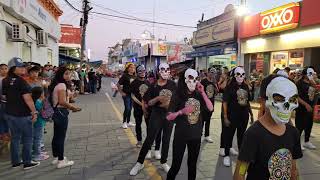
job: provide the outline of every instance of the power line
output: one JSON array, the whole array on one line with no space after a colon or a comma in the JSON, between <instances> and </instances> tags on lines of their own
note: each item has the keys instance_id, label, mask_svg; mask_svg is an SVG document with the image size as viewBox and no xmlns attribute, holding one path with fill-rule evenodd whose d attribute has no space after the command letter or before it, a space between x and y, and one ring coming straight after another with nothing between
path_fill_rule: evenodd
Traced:
<instances>
[{"instance_id":1,"label":"power line","mask_svg":"<svg viewBox=\"0 0 320 180\"><path fill-rule=\"evenodd\" d=\"M171 26L179 27L188 28L197 28L197 27L185 25L176 24L168 23L154 21L148 20L139 19L127 17L119 16L105 13L97 12L92 12L90 13L101 15L117 18L130 20L142 22L152 23L157 24Z\"/></svg>"},{"instance_id":2,"label":"power line","mask_svg":"<svg viewBox=\"0 0 320 180\"><path fill-rule=\"evenodd\" d=\"M144 22L155 24L165 25L170 26L180 27L187 28L197 28L193 26L192 26L176 24L160 22L154 21L143 19L132 17L127 17L115 15L99 12L92 12L90 13L101 15L117 18L129 20L135 21ZM79 12L83 13L84 12L80 10L75 7L67 0L64 1L73 9Z\"/></svg>"},{"instance_id":3,"label":"power line","mask_svg":"<svg viewBox=\"0 0 320 180\"><path fill-rule=\"evenodd\" d=\"M102 9L108 10L118 14L133 18L140 19L140 18L130 15L126 14L116 10L109 8L105 7L102 5L91 2L91 4L92 4Z\"/></svg>"}]
</instances>

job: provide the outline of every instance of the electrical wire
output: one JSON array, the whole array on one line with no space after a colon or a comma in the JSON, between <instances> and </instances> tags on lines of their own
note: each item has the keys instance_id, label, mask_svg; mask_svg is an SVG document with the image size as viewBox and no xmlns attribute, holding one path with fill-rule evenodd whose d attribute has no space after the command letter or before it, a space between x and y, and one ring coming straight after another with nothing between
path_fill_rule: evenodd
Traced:
<instances>
[{"instance_id":1,"label":"electrical wire","mask_svg":"<svg viewBox=\"0 0 320 180\"><path fill-rule=\"evenodd\" d=\"M170 26L180 27L187 28L196 28L198 27L184 25L168 23L154 21L142 19L130 17L127 17L115 15L99 12L96 12L94 11L90 13L95 14L107 16L116 18L130 20L134 21L145 22L155 24L165 25ZM73 9L79 12L83 13L84 12L80 10L75 7L67 0L64 1Z\"/></svg>"},{"instance_id":2,"label":"electrical wire","mask_svg":"<svg viewBox=\"0 0 320 180\"><path fill-rule=\"evenodd\" d=\"M92 2L90 3L102 9L111 11L118 14L133 18L140 19L140 18L130 15L126 14L116 10L109 8L105 7L102 5L95 3Z\"/></svg>"}]
</instances>

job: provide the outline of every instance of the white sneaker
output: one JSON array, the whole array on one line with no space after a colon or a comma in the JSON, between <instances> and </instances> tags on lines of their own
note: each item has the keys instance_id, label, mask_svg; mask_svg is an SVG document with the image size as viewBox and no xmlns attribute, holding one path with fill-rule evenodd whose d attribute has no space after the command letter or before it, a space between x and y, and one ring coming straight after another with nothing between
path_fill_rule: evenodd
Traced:
<instances>
[{"instance_id":1,"label":"white sneaker","mask_svg":"<svg viewBox=\"0 0 320 180\"><path fill-rule=\"evenodd\" d=\"M224 157L224 158L223 162L224 166L229 167L231 166L231 161L229 156L228 156Z\"/></svg>"},{"instance_id":2,"label":"white sneaker","mask_svg":"<svg viewBox=\"0 0 320 180\"><path fill-rule=\"evenodd\" d=\"M238 150L237 152L234 148L230 148L230 151L231 155L236 156L238 156L239 152L238 154Z\"/></svg>"},{"instance_id":3,"label":"white sneaker","mask_svg":"<svg viewBox=\"0 0 320 180\"><path fill-rule=\"evenodd\" d=\"M151 151L149 150L145 158L147 159L151 159L152 158Z\"/></svg>"},{"instance_id":4,"label":"white sneaker","mask_svg":"<svg viewBox=\"0 0 320 180\"><path fill-rule=\"evenodd\" d=\"M137 162L133 168L132 168L130 172L130 176L136 176L139 172L140 171L144 168L144 165L138 162Z\"/></svg>"},{"instance_id":5,"label":"white sneaker","mask_svg":"<svg viewBox=\"0 0 320 180\"><path fill-rule=\"evenodd\" d=\"M122 127L123 129L127 129L128 127L126 122L124 123L123 123Z\"/></svg>"},{"instance_id":6,"label":"white sneaker","mask_svg":"<svg viewBox=\"0 0 320 180\"><path fill-rule=\"evenodd\" d=\"M58 158L54 158L54 160L50 163L53 165L59 164L58 163Z\"/></svg>"},{"instance_id":7,"label":"white sneaker","mask_svg":"<svg viewBox=\"0 0 320 180\"><path fill-rule=\"evenodd\" d=\"M70 161L65 158L64 160L58 162L57 167L58 169L66 167L71 166L74 164L74 161Z\"/></svg>"},{"instance_id":8,"label":"white sneaker","mask_svg":"<svg viewBox=\"0 0 320 180\"><path fill-rule=\"evenodd\" d=\"M304 145L305 148L312 149L312 150L316 149L316 145L315 147L311 142L306 142Z\"/></svg>"},{"instance_id":9,"label":"white sneaker","mask_svg":"<svg viewBox=\"0 0 320 180\"><path fill-rule=\"evenodd\" d=\"M155 154L155 159L158 160L162 159L161 158L161 154L159 150L156 150L154 156Z\"/></svg>"},{"instance_id":10,"label":"white sneaker","mask_svg":"<svg viewBox=\"0 0 320 180\"><path fill-rule=\"evenodd\" d=\"M137 125L135 123L129 122L128 127L135 127Z\"/></svg>"},{"instance_id":11,"label":"white sneaker","mask_svg":"<svg viewBox=\"0 0 320 180\"><path fill-rule=\"evenodd\" d=\"M170 166L166 163L162 164L161 165L162 169L167 173L169 172L170 168Z\"/></svg>"},{"instance_id":12,"label":"white sneaker","mask_svg":"<svg viewBox=\"0 0 320 180\"><path fill-rule=\"evenodd\" d=\"M302 144L301 146L301 150L304 151L306 150L304 146Z\"/></svg>"},{"instance_id":13,"label":"white sneaker","mask_svg":"<svg viewBox=\"0 0 320 180\"><path fill-rule=\"evenodd\" d=\"M205 136L205 140L209 143L213 143L213 141L210 136L207 136L206 138Z\"/></svg>"},{"instance_id":14,"label":"white sneaker","mask_svg":"<svg viewBox=\"0 0 320 180\"><path fill-rule=\"evenodd\" d=\"M223 157L224 155L225 157L225 149L224 148L220 148L219 155Z\"/></svg>"}]
</instances>

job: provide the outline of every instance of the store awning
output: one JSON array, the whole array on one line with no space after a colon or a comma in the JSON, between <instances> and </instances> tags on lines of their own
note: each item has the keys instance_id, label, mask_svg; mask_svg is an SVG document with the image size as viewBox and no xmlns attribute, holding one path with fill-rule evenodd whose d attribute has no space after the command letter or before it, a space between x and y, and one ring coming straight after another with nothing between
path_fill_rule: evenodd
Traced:
<instances>
[{"instance_id":1,"label":"store awning","mask_svg":"<svg viewBox=\"0 0 320 180\"><path fill-rule=\"evenodd\" d=\"M231 54L237 53L237 43L231 43L233 44L223 45L225 46L211 47L206 49L196 50L192 52L187 54L187 57L193 57L191 58L199 57L214 56L218 55Z\"/></svg>"},{"instance_id":2,"label":"store awning","mask_svg":"<svg viewBox=\"0 0 320 180\"><path fill-rule=\"evenodd\" d=\"M73 57L62 54L59 54L59 65L68 64L75 64L80 62L80 59L78 58Z\"/></svg>"}]
</instances>

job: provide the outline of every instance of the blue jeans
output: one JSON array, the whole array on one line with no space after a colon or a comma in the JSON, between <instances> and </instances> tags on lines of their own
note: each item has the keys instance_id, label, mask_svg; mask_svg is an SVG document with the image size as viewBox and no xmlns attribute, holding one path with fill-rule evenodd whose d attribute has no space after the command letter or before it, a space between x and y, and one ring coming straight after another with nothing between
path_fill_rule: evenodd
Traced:
<instances>
[{"instance_id":1,"label":"blue jeans","mask_svg":"<svg viewBox=\"0 0 320 180\"><path fill-rule=\"evenodd\" d=\"M4 104L1 104L0 102L0 135L6 134L9 133L9 130L7 122L5 118L5 114L4 109L5 109Z\"/></svg>"},{"instance_id":2,"label":"blue jeans","mask_svg":"<svg viewBox=\"0 0 320 180\"><path fill-rule=\"evenodd\" d=\"M39 160L40 159L41 149L41 142L43 137L43 133L44 127L38 124L37 126L34 126L33 131L33 154L32 152L33 157L35 160Z\"/></svg>"},{"instance_id":3,"label":"blue jeans","mask_svg":"<svg viewBox=\"0 0 320 180\"><path fill-rule=\"evenodd\" d=\"M131 95L127 95L122 97L123 98L124 106L123 119L123 123L127 122L128 124L130 121L132 106L132 100Z\"/></svg>"},{"instance_id":4,"label":"blue jeans","mask_svg":"<svg viewBox=\"0 0 320 180\"><path fill-rule=\"evenodd\" d=\"M23 148L22 155L23 163L26 164L30 164L31 162L32 139L32 133L33 129L32 124L32 120L31 116L23 117L18 117L12 116L7 114L6 117L10 130L12 138L11 141L11 150L10 148L11 154L11 160L12 166L21 162L19 154L20 152L20 141L22 138Z\"/></svg>"},{"instance_id":5,"label":"blue jeans","mask_svg":"<svg viewBox=\"0 0 320 180\"><path fill-rule=\"evenodd\" d=\"M90 87L90 92L92 93L96 93L97 89L97 83L93 81L89 81Z\"/></svg>"},{"instance_id":6,"label":"blue jeans","mask_svg":"<svg viewBox=\"0 0 320 180\"><path fill-rule=\"evenodd\" d=\"M52 118L54 122L54 132L52 142L52 149L53 157L56 158L58 157L58 160L63 160L64 158L64 146L66 135L67 130L68 126L68 119L69 111L65 108L56 108Z\"/></svg>"}]
</instances>

